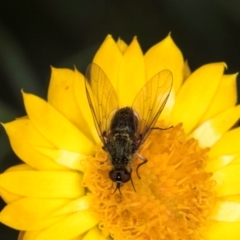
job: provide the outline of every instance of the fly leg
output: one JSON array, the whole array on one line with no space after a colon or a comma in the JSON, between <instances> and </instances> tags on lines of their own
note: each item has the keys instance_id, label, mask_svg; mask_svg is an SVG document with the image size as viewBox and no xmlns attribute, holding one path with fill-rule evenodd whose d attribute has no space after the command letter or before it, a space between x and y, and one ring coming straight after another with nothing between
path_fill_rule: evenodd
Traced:
<instances>
[{"instance_id":1,"label":"fly leg","mask_svg":"<svg viewBox=\"0 0 240 240\"><path fill-rule=\"evenodd\" d=\"M102 140L104 144L104 146L102 146L102 149L107 152L107 135L105 130L102 134Z\"/></svg>"},{"instance_id":2,"label":"fly leg","mask_svg":"<svg viewBox=\"0 0 240 240\"><path fill-rule=\"evenodd\" d=\"M107 148L104 146L102 146L102 149L106 152L107 152Z\"/></svg>"},{"instance_id":3,"label":"fly leg","mask_svg":"<svg viewBox=\"0 0 240 240\"><path fill-rule=\"evenodd\" d=\"M104 139L103 143L104 141L104 146L102 146L102 149L106 152L108 152L107 148L107 144L106 131L105 131L102 133L103 141ZM102 163L101 164L105 163L107 160Z\"/></svg>"},{"instance_id":4,"label":"fly leg","mask_svg":"<svg viewBox=\"0 0 240 240\"><path fill-rule=\"evenodd\" d=\"M118 190L121 196L122 194L120 188L121 187L120 183L117 183L116 187L113 193L113 194ZM112 187L113 189L113 184Z\"/></svg>"},{"instance_id":5,"label":"fly leg","mask_svg":"<svg viewBox=\"0 0 240 240\"><path fill-rule=\"evenodd\" d=\"M148 160L144 157L137 153L137 155L143 162L138 165L136 171L138 178L141 179L141 177L139 175L138 170L141 165L146 164Z\"/></svg>"},{"instance_id":6,"label":"fly leg","mask_svg":"<svg viewBox=\"0 0 240 240\"><path fill-rule=\"evenodd\" d=\"M136 193L136 191L132 178L130 179L134 190Z\"/></svg>"}]
</instances>

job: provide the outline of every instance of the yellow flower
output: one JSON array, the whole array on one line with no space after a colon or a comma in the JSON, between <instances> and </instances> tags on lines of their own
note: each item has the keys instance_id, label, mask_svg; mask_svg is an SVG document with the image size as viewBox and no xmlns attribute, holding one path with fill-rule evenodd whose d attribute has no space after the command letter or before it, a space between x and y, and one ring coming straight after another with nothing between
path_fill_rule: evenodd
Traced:
<instances>
[{"instance_id":1,"label":"yellow flower","mask_svg":"<svg viewBox=\"0 0 240 240\"><path fill-rule=\"evenodd\" d=\"M236 85L236 75L223 75L225 63L214 63L205 65L191 73L180 51L169 36L143 54L136 37L128 47L122 40L115 41L108 35L92 61L100 66L111 81L118 95L120 107L130 106L138 92L148 80L163 69L169 69L173 75L174 84L170 96L157 124L159 127L173 125L173 128L166 130L153 130L146 142L139 150L140 154L149 160L139 170L140 180L137 176L136 168L141 161L135 156L132 165L132 178L136 193L130 180L121 187L121 195L118 191L113 194L115 187L108 175L111 167L96 131L86 95L83 75L76 70L60 69L52 69L52 73L47 102L31 94L23 94L27 116L4 125L13 149L24 164L12 167L0 175L0 193L7 205L0 214L0 222L21 231L19 239L28 240L56 239L60 240L95 239L127 239L151 240L160 239L202 239L213 240L238 239L240 234L240 187L239 183L240 153L239 143L240 137L240 127L230 130L240 117L240 107L235 105L237 100Z\"/></svg>"}]
</instances>

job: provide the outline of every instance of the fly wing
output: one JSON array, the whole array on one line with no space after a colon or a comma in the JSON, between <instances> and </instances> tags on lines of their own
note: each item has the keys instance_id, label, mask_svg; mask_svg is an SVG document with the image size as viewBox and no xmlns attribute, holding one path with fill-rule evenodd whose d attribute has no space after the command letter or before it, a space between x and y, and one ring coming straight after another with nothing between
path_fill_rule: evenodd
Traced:
<instances>
[{"instance_id":1,"label":"fly wing","mask_svg":"<svg viewBox=\"0 0 240 240\"><path fill-rule=\"evenodd\" d=\"M89 104L93 117L96 128L100 138L105 146L107 140L103 137L108 132L111 119L114 114L118 108L118 99L115 91L111 83L106 75L102 69L96 64L92 63L87 68L85 76L85 80L86 92Z\"/></svg>"},{"instance_id":2,"label":"fly wing","mask_svg":"<svg viewBox=\"0 0 240 240\"><path fill-rule=\"evenodd\" d=\"M140 139L138 146L144 142L150 133L152 128L155 124L159 117L168 99L172 87L173 79L171 71L167 70L163 70L157 74L150 80L146 84L140 91L137 95L133 103L132 108L137 114L139 118L138 134Z\"/></svg>"}]
</instances>

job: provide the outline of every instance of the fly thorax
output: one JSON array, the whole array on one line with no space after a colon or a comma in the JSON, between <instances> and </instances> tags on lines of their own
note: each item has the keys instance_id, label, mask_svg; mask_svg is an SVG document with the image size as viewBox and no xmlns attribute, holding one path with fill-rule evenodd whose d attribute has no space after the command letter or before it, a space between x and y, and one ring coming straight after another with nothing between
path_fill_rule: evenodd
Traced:
<instances>
[{"instance_id":1,"label":"fly thorax","mask_svg":"<svg viewBox=\"0 0 240 240\"><path fill-rule=\"evenodd\" d=\"M109 139L108 146L108 150L110 161L116 168L121 167L127 167L130 163L132 159L133 153L134 153L133 142L128 133L120 132L116 132L116 134L115 132L110 140Z\"/></svg>"}]
</instances>

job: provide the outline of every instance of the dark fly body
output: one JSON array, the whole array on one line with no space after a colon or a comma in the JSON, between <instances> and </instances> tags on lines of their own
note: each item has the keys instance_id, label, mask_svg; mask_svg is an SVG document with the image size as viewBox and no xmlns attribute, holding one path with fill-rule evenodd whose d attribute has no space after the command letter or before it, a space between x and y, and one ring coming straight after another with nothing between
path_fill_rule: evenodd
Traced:
<instances>
[{"instance_id":1,"label":"dark fly body","mask_svg":"<svg viewBox=\"0 0 240 240\"><path fill-rule=\"evenodd\" d=\"M104 148L109 154L109 158L111 165L112 163L113 169L109 172L110 180L117 182L117 188L120 188L121 184L126 182L131 179L131 163L133 156L137 149L137 144L136 133L138 124L138 120L136 115L135 115L133 110L129 107L125 107L118 110L113 117L110 126L110 134L106 138L106 144Z\"/></svg>"},{"instance_id":2,"label":"dark fly body","mask_svg":"<svg viewBox=\"0 0 240 240\"><path fill-rule=\"evenodd\" d=\"M141 145L147 138L159 117L168 99L172 86L172 73L168 70L163 70L156 75L149 81L146 84L137 95L131 107L118 108L118 99L115 91L111 83L101 68L95 64L90 64L87 69L86 74L86 90L88 101L90 106L97 131L103 144L103 148L108 154L108 158L113 168L109 171L109 176L112 181L116 183L116 190L120 190L121 185L131 180L131 174L132 170L131 165L134 154L136 154L143 162L137 166L137 174L139 177L138 169L141 165L146 163L147 159L137 153L137 151Z\"/></svg>"}]
</instances>

